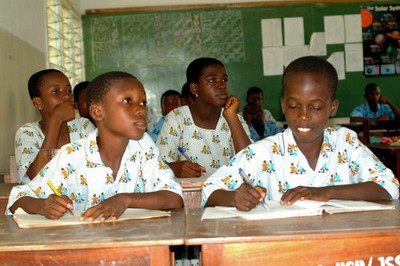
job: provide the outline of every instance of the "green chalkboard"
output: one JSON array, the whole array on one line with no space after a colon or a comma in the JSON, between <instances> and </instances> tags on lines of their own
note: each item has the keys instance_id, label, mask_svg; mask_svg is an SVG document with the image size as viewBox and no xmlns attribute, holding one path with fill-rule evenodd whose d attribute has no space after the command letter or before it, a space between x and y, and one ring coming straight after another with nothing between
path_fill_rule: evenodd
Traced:
<instances>
[{"instance_id":1,"label":"green chalkboard","mask_svg":"<svg viewBox=\"0 0 400 266\"><path fill-rule=\"evenodd\" d=\"M355 14L359 14L361 5L375 4L372 2L357 2L348 3L315 3L288 5L283 2L281 5L266 5L221 6L201 8L192 8L122 12L83 15L83 22L86 68L86 76L89 80L102 73L112 70L121 70L130 72L142 81L148 94L148 99L153 108L159 110L159 97L165 90L172 89L180 90L185 80L185 68L195 58L204 56L217 58L224 63L229 77L229 85L230 93L236 95L244 104L247 87L258 86L264 89L264 106L269 109L278 120L284 119L280 109L281 83L281 76L263 76L261 20L270 18L303 17L305 41L308 45L312 32L324 32L324 16ZM363 91L366 84L372 82L380 84L384 95L400 106L400 97L398 97L399 77L364 77L362 72L346 72L346 79L339 82L338 97L340 105L337 117L347 117L355 105L364 102ZM327 57L336 51L344 51L344 44L327 45ZM397 3L395 1L380 1L379 4Z\"/></svg>"}]
</instances>

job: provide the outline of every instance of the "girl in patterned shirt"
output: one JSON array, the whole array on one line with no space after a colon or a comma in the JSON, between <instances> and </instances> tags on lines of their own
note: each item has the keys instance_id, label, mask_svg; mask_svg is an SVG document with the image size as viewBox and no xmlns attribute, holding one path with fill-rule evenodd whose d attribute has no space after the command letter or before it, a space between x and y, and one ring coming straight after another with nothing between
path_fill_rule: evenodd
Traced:
<instances>
[{"instance_id":1,"label":"girl in patterned shirt","mask_svg":"<svg viewBox=\"0 0 400 266\"><path fill-rule=\"evenodd\" d=\"M15 136L15 152L18 171L21 183L27 183L36 176L39 171L51 158L49 151L53 149L58 149L65 144L76 141L87 136L90 132L94 130L94 125L86 118L75 118L74 103L72 88L68 79L65 74L58 70L52 69L46 69L33 74L28 81L28 88L30 97L35 108L39 109L42 120L25 124L18 129Z\"/></svg>"},{"instance_id":2,"label":"girl in patterned shirt","mask_svg":"<svg viewBox=\"0 0 400 266\"><path fill-rule=\"evenodd\" d=\"M190 90L195 99L188 104L175 109L166 116L163 126L157 140L157 145L163 158L170 166L178 178L201 176L202 172L212 173L222 165L226 164L233 155L250 144L250 134L247 126L243 118L237 114L240 103L236 97L228 95L228 78L224 66L219 60L212 58L198 58L191 62L186 71L186 75ZM182 148L191 159L185 160L177 147Z\"/></svg>"},{"instance_id":3,"label":"girl in patterned shirt","mask_svg":"<svg viewBox=\"0 0 400 266\"><path fill-rule=\"evenodd\" d=\"M298 200L309 199L321 201L327 201L331 199L358 200L384 200L397 199L399 195L399 184L392 171L384 166L370 150L359 141L355 132L343 127L335 128L326 128L327 120L336 114L338 103L336 97L337 79L337 73L334 67L327 61L317 57L309 56L294 60L285 70L283 76L283 88L281 105L288 127L284 132L261 140L249 146L232 158L230 162L214 173L205 183L203 189L203 204L209 206L221 205L226 206L235 206L238 210L248 211L254 208L265 197L270 200L279 200L282 205L290 205ZM251 185L244 183L238 172L241 167L247 175Z\"/></svg>"},{"instance_id":4,"label":"girl in patterned shirt","mask_svg":"<svg viewBox=\"0 0 400 266\"><path fill-rule=\"evenodd\" d=\"M183 207L181 186L173 180L173 173L169 167L160 160L158 150L151 138L145 131L147 114L146 109L146 94L141 82L131 75L124 72L110 72L101 75L94 79L87 88L87 104L91 116L96 123L97 129L90 133L88 137L62 147L60 151L39 173L32 181L27 184L14 187L11 192L6 214L14 213L16 209L20 207L30 214L40 214L50 219L55 219L59 218L72 208L81 214L81 219L92 221L99 217L101 222L111 218L116 219L128 208L168 209ZM51 180L54 185L63 197L56 196L47 184L47 180Z\"/></svg>"}]
</instances>

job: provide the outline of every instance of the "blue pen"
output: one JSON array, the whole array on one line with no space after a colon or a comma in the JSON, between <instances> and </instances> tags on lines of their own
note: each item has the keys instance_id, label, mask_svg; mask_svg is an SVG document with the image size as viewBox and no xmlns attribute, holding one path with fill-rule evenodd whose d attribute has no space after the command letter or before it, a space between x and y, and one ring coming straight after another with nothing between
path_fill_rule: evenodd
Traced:
<instances>
[{"instance_id":1,"label":"blue pen","mask_svg":"<svg viewBox=\"0 0 400 266\"><path fill-rule=\"evenodd\" d=\"M178 149L185 158L189 161L193 163L194 163L191 158L190 158L182 147L178 146Z\"/></svg>"},{"instance_id":2,"label":"blue pen","mask_svg":"<svg viewBox=\"0 0 400 266\"><path fill-rule=\"evenodd\" d=\"M249 184L251 186L250 180L249 180L247 175L245 173L242 168L239 168L239 175L241 176L245 183ZM262 206L268 211L270 210L266 202L265 201L265 196L261 202Z\"/></svg>"}]
</instances>

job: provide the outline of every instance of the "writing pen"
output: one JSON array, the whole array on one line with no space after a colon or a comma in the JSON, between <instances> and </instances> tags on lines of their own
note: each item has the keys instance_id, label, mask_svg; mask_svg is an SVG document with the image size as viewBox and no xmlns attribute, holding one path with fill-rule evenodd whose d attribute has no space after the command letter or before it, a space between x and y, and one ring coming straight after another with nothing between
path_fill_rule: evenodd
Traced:
<instances>
[{"instance_id":1,"label":"writing pen","mask_svg":"<svg viewBox=\"0 0 400 266\"><path fill-rule=\"evenodd\" d=\"M191 158L190 158L182 147L178 146L178 149L185 158L189 161L193 163L194 163Z\"/></svg>"},{"instance_id":2,"label":"writing pen","mask_svg":"<svg viewBox=\"0 0 400 266\"><path fill-rule=\"evenodd\" d=\"M52 190L57 196L61 197L61 195L59 191L58 191L50 180L47 180L47 182L49 186ZM70 208L69 211L72 216L74 216L74 214L72 210Z\"/></svg>"},{"instance_id":3,"label":"writing pen","mask_svg":"<svg viewBox=\"0 0 400 266\"><path fill-rule=\"evenodd\" d=\"M250 181L248 177L245 173L242 168L239 168L239 175L241 176L245 183L249 184L251 187L251 185ZM262 206L268 211L270 210L266 202L265 201L265 196L261 202Z\"/></svg>"}]
</instances>

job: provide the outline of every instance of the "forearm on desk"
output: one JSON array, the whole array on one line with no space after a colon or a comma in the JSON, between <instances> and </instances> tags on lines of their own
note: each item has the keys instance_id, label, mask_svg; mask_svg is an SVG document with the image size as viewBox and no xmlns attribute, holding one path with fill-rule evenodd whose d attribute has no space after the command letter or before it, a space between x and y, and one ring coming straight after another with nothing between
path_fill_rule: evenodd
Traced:
<instances>
[{"instance_id":1,"label":"forearm on desk","mask_svg":"<svg viewBox=\"0 0 400 266\"><path fill-rule=\"evenodd\" d=\"M228 191L220 189L219 190L215 190L209 197L206 203L207 208L208 207L221 206L235 206L234 198L235 196L235 192L233 191Z\"/></svg>"},{"instance_id":2,"label":"forearm on desk","mask_svg":"<svg viewBox=\"0 0 400 266\"><path fill-rule=\"evenodd\" d=\"M344 185L334 186L329 187L330 199L356 200L365 200L369 201L380 200L391 200L391 195L383 187L378 184L374 182L370 181L370 182L359 183L355 184Z\"/></svg>"}]
</instances>

